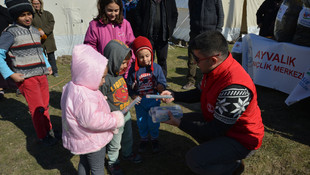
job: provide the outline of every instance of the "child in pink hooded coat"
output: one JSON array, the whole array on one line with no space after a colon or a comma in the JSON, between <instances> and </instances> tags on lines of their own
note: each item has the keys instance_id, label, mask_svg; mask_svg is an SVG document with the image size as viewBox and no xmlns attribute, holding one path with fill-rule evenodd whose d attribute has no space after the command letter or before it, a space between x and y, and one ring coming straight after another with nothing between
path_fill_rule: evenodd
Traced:
<instances>
[{"instance_id":1,"label":"child in pink hooded coat","mask_svg":"<svg viewBox=\"0 0 310 175\"><path fill-rule=\"evenodd\" d=\"M108 60L102 55L96 51L91 46L85 45L78 45L73 49L71 71L72 80L63 87L63 91L61 99L62 119L62 134L63 146L74 154L80 155L80 160L78 170L78 174L98 174L104 174L105 146L109 143L113 136L113 132L117 133L119 127L124 125L124 115L119 111L109 112L111 111L106 99L98 89L105 81L105 77L107 73L107 64Z\"/></svg>"}]
</instances>

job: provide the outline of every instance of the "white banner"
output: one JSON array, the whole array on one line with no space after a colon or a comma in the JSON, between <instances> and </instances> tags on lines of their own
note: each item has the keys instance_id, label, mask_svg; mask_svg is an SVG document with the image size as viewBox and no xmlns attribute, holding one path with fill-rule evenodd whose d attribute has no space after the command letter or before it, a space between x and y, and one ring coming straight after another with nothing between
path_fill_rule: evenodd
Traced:
<instances>
[{"instance_id":1,"label":"white banner","mask_svg":"<svg viewBox=\"0 0 310 175\"><path fill-rule=\"evenodd\" d=\"M289 43L279 42L269 39L252 34L244 36L242 41L243 59L242 65L252 78L255 84L260 85L278 90L288 94L290 94L292 91L304 77L306 72L310 66L310 47L305 47L296 45Z\"/></svg>"},{"instance_id":2,"label":"white banner","mask_svg":"<svg viewBox=\"0 0 310 175\"><path fill-rule=\"evenodd\" d=\"M291 105L305 98L310 97L310 67L309 69L303 78L298 84L285 101L285 102L287 105Z\"/></svg>"}]
</instances>

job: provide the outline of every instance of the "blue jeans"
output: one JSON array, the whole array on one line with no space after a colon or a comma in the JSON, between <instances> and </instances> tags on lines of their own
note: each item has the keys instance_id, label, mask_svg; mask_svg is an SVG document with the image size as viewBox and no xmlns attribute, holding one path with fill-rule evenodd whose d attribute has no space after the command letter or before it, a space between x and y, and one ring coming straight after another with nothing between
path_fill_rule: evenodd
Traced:
<instances>
[{"instance_id":1,"label":"blue jeans","mask_svg":"<svg viewBox=\"0 0 310 175\"><path fill-rule=\"evenodd\" d=\"M91 175L89 174L96 175L104 175L104 162L106 149L104 146L102 149L96 152L80 155L80 161L78 167L78 175Z\"/></svg>"},{"instance_id":2,"label":"blue jeans","mask_svg":"<svg viewBox=\"0 0 310 175\"><path fill-rule=\"evenodd\" d=\"M137 125L139 129L139 133L141 138L144 139L148 137L148 133L149 134L152 136L150 137L154 139L158 138L159 132L160 123L153 123L152 120L151 116L149 115L149 111L151 107L159 106L160 105L160 101L159 100L157 101L154 99L148 99L144 97L143 97L140 103L141 104L135 105L135 106L137 121Z\"/></svg>"},{"instance_id":3,"label":"blue jeans","mask_svg":"<svg viewBox=\"0 0 310 175\"><path fill-rule=\"evenodd\" d=\"M112 140L110 142L107 146L107 150L108 164L111 165L118 162L119 152L119 151L122 147L122 155L126 157L130 155L132 152L133 138L132 134L132 130L131 115L129 111L125 116L124 121L125 122L124 126L119 128L119 132L113 136Z\"/></svg>"},{"instance_id":4,"label":"blue jeans","mask_svg":"<svg viewBox=\"0 0 310 175\"><path fill-rule=\"evenodd\" d=\"M187 164L192 171L198 174L209 175L231 175L236 168L240 165L240 161L255 152L255 150L251 151L246 148L234 139L227 137L220 137L208 141L201 144L193 148L187 153L186 158Z\"/></svg>"}]
</instances>

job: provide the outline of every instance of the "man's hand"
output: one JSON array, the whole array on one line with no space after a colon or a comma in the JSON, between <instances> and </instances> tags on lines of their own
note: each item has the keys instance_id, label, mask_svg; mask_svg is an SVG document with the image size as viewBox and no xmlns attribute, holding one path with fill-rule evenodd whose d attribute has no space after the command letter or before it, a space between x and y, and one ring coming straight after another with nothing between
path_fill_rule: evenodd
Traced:
<instances>
[{"instance_id":1,"label":"man's hand","mask_svg":"<svg viewBox=\"0 0 310 175\"><path fill-rule=\"evenodd\" d=\"M18 82L23 82L24 80L24 74L18 73L14 73L9 77L12 78L15 82L20 83Z\"/></svg>"},{"instance_id":2,"label":"man's hand","mask_svg":"<svg viewBox=\"0 0 310 175\"><path fill-rule=\"evenodd\" d=\"M49 75L52 75L53 72L51 67L46 68L48 69L49 73Z\"/></svg>"},{"instance_id":3,"label":"man's hand","mask_svg":"<svg viewBox=\"0 0 310 175\"><path fill-rule=\"evenodd\" d=\"M166 103L170 103L175 100L174 99L174 98L163 98L162 101ZM170 95L174 96L175 95L171 92L167 90L163 91L160 95Z\"/></svg>"},{"instance_id":4,"label":"man's hand","mask_svg":"<svg viewBox=\"0 0 310 175\"><path fill-rule=\"evenodd\" d=\"M168 124L178 127L179 127L181 120L174 117L172 113L171 112L170 110L168 113L168 114L170 118L168 121L162 122Z\"/></svg>"}]
</instances>

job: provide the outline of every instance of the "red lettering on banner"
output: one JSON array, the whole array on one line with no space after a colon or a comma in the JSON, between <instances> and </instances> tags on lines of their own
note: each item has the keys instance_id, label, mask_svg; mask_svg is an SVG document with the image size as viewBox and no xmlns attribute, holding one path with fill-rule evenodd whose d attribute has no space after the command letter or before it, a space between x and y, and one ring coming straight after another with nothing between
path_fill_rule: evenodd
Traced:
<instances>
[{"instance_id":1,"label":"red lettering on banner","mask_svg":"<svg viewBox=\"0 0 310 175\"><path fill-rule=\"evenodd\" d=\"M274 54L273 52L269 57L269 52L267 52L267 57L268 61L270 61Z\"/></svg>"},{"instance_id":2,"label":"red lettering on banner","mask_svg":"<svg viewBox=\"0 0 310 175\"><path fill-rule=\"evenodd\" d=\"M261 59L260 54L261 51L258 51L255 57L256 58L257 58Z\"/></svg>"},{"instance_id":3,"label":"red lettering on banner","mask_svg":"<svg viewBox=\"0 0 310 175\"><path fill-rule=\"evenodd\" d=\"M293 67L295 67L295 63L294 62L296 59L294 56L293 60L291 56L290 58L289 65L293 65Z\"/></svg>"},{"instance_id":4,"label":"red lettering on banner","mask_svg":"<svg viewBox=\"0 0 310 175\"><path fill-rule=\"evenodd\" d=\"M274 64L274 69L272 69L276 72L277 72L291 76L295 78L302 79L304 75L305 74L294 70L279 66L275 65Z\"/></svg>"},{"instance_id":5,"label":"red lettering on banner","mask_svg":"<svg viewBox=\"0 0 310 175\"><path fill-rule=\"evenodd\" d=\"M281 58L281 63L284 64L289 64L287 63L288 59L287 58L286 62L283 61L284 55L282 55ZM288 58L290 58L289 56Z\"/></svg>"},{"instance_id":6,"label":"red lettering on banner","mask_svg":"<svg viewBox=\"0 0 310 175\"><path fill-rule=\"evenodd\" d=\"M262 69L269 70L281 73L295 78L302 79L304 77L304 73L296 71L292 69L286 68L281 66L275 65L273 65L273 69L271 68L272 64L257 62L253 61L253 67L257 68L258 69Z\"/></svg>"},{"instance_id":7,"label":"red lettering on banner","mask_svg":"<svg viewBox=\"0 0 310 175\"><path fill-rule=\"evenodd\" d=\"M262 59L267 53L269 52L262 52Z\"/></svg>"},{"instance_id":8,"label":"red lettering on banner","mask_svg":"<svg viewBox=\"0 0 310 175\"><path fill-rule=\"evenodd\" d=\"M287 56L283 55L285 54L280 54L280 55L277 53L270 52L258 51L255 56L254 58L256 58L261 59L261 60L265 58L269 61L275 62L291 66L295 67L295 62L296 58L295 57Z\"/></svg>"},{"instance_id":9,"label":"red lettering on banner","mask_svg":"<svg viewBox=\"0 0 310 175\"><path fill-rule=\"evenodd\" d=\"M276 54L273 59L272 61L276 61L275 60L278 62L281 62L279 60L279 56L280 55Z\"/></svg>"},{"instance_id":10,"label":"red lettering on banner","mask_svg":"<svg viewBox=\"0 0 310 175\"><path fill-rule=\"evenodd\" d=\"M264 63L264 64L260 62L257 62L253 61L253 66L257 68L271 70L271 64Z\"/></svg>"}]
</instances>

